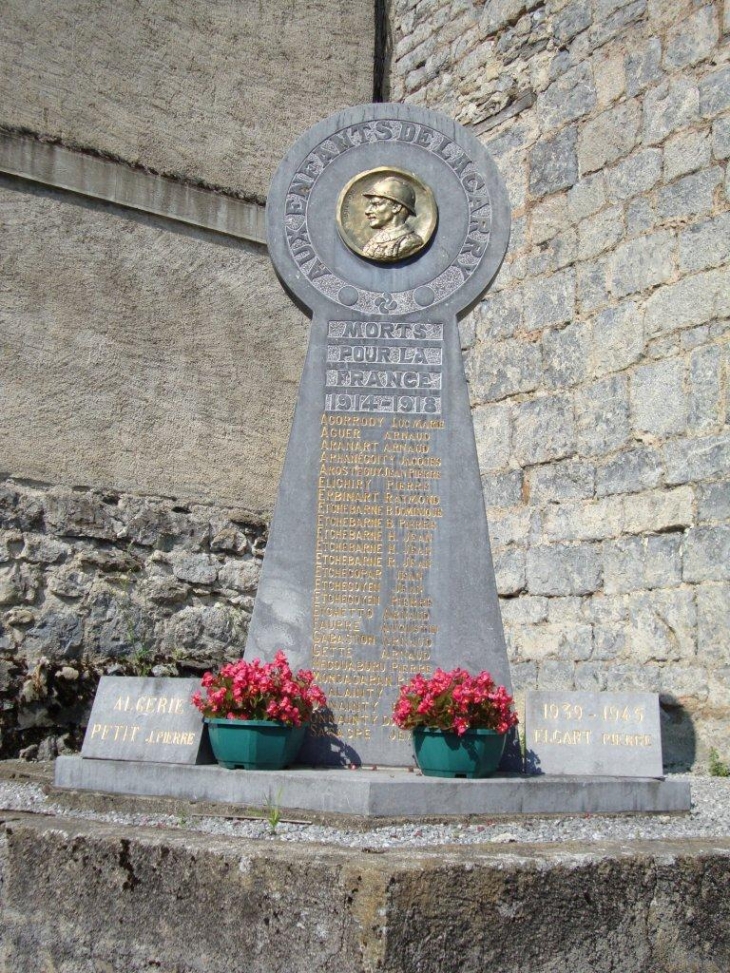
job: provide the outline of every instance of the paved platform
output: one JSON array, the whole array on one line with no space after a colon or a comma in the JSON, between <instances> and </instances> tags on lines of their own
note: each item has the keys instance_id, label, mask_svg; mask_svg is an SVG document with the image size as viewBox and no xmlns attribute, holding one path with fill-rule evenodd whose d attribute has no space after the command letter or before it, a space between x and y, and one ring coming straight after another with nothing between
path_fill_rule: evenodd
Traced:
<instances>
[{"instance_id":1,"label":"paved platform","mask_svg":"<svg viewBox=\"0 0 730 973\"><path fill-rule=\"evenodd\" d=\"M601 813L662 813L685 812L690 810L690 783L663 779L502 775L480 780L430 778L403 769L355 770L312 768L300 768L278 771L227 770L216 765L186 766L157 763L92 759L63 755L55 763L55 785L61 788L129 795L167 797L201 801L214 801L251 807L264 807L272 802L282 809L357 815L363 817L442 817L446 816Z\"/></svg>"}]
</instances>

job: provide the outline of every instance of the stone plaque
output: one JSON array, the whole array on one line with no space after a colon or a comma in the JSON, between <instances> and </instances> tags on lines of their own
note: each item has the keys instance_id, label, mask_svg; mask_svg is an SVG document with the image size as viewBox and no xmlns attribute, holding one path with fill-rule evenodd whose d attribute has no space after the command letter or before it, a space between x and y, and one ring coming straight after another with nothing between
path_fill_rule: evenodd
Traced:
<instances>
[{"instance_id":1,"label":"stone plaque","mask_svg":"<svg viewBox=\"0 0 730 973\"><path fill-rule=\"evenodd\" d=\"M525 721L527 767L539 773L623 777L663 777L658 693L601 693L545 691L527 693Z\"/></svg>"},{"instance_id":2,"label":"stone plaque","mask_svg":"<svg viewBox=\"0 0 730 973\"><path fill-rule=\"evenodd\" d=\"M100 681L93 705L81 752L82 757L184 764L214 763L201 714L190 701L194 691L200 688L200 680L195 678L159 678L103 676Z\"/></svg>"},{"instance_id":3,"label":"stone plaque","mask_svg":"<svg viewBox=\"0 0 730 973\"><path fill-rule=\"evenodd\" d=\"M275 175L268 198L267 215L270 255L280 278L296 302L312 317L309 347L246 651L246 656L270 659L282 648L295 666L312 667L331 704L329 718L310 733L301 757L304 763L406 765L412 762L410 735L392 726L391 715L399 685L414 674L459 665L472 671L488 669L499 683L510 685L457 321L484 294L503 260L509 237L509 206L502 180L483 146L451 119L418 107L384 104L349 109L315 126L294 145Z\"/></svg>"}]
</instances>

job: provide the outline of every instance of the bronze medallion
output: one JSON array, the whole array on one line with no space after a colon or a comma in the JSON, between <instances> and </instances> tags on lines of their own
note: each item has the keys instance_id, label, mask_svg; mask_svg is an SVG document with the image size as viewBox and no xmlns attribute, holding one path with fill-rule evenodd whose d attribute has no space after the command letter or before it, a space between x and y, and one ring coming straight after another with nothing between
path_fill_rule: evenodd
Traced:
<instances>
[{"instance_id":1,"label":"bronze medallion","mask_svg":"<svg viewBox=\"0 0 730 973\"><path fill-rule=\"evenodd\" d=\"M340 236L349 249L361 256L378 263L389 263L406 259L422 251L431 238L437 225L438 211L432 190L413 174L393 167L379 167L359 174L349 181L340 194L337 206L337 223Z\"/></svg>"}]
</instances>

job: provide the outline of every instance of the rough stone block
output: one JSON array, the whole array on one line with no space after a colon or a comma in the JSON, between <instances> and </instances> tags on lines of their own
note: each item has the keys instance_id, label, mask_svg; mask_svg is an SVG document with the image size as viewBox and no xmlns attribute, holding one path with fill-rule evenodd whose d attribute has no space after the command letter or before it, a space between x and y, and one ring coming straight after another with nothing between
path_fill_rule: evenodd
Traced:
<instances>
[{"instance_id":1,"label":"rough stone block","mask_svg":"<svg viewBox=\"0 0 730 973\"><path fill-rule=\"evenodd\" d=\"M472 398L478 401L493 402L518 393L533 391L540 383L542 372L542 351L539 343L512 339L507 339L500 342L481 343L474 351L468 361L467 374Z\"/></svg>"},{"instance_id":2,"label":"rough stone block","mask_svg":"<svg viewBox=\"0 0 730 973\"><path fill-rule=\"evenodd\" d=\"M575 596L565 596L563 597L553 597L548 599L548 622L552 624L575 623L586 621L585 615L583 611L583 606L588 599L583 597Z\"/></svg>"},{"instance_id":3,"label":"rough stone block","mask_svg":"<svg viewBox=\"0 0 730 973\"><path fill-rule=\"evenodd\" d=\"M630 301L615 308L608 309L597 315L594 321L592 333L592 358L596 375L603 375L610 372L619 371L639 360L644 349L643 309L634 302Z\"/></svg>"},{"instance_id":4,"label":"rough stone block","mask_svg":"<svg viewBox=\"0 0 730 973\"><path fill-rule=\"evenodd\" d=\"M730 259L730 213L724 213L716 217L690 227L682 232L679 239L679 252L680 266L682 270L691 272L721 265Z\"/></svg>"},{"instance_id":5,"label":"rough stone block","mask_svg":"<svg viewBox=\"0 0 730 973\"><path fill-rule=\"evenodd\" d=\"M511 507L521 503L523 494L523 474L521 470L515 470L508 472L487 474L481 477L484 491L485 501L487 508L495 507L500 508Z\"/></svg>"},{"instance_id":6,"label":"rough stone block","mask_svg":"<svg viewBox=\"0 0 730 973\"><path fill-rule=\"evenodd\" d=\"M525 554L524 549L512 546L494 552L494 568L498 594L502 596L512 596L525 589L526 583Z\"/></svg>"},{"instance_id":7,"label":"rough stone block","mask_svg":"<svg viewBox=\"0 0 730 973\"><path fill-rule=\"evenodd\" d=\"M538 141L529 154L529 191L535 197L541 197L573 186L578 181L578 161L576 153L577 132L575 126L570 126L558 132L554 137Z\"/></svg>"},{"instance_id":8,"label":"rough stone block","mask_svg":"<svg viewBox=\"0 0 730 973\"><path fill-rule=\"evenodd\" d=\"M591 456L610 452L623 446L630 437L628 383L626 375L616 375L584 387L576 395L575 410L578 435L578 449L583 456Z\"/></svg>"},{"instance_id":9,"label":"rough stone block","mask_svg":"<svg viewBox=\"0 0 730 973\"><path fill-rule=\"evenodd\" d=\"M549 197L533 206L530 215L530 235L533 246L543 243L551 239L565 228L569 222L568 207L568 198L564 195Z\"/></svg>"},{"instance_id":10,"label":"rough stone block","mask_svg":"<svg viewBox=\"0 0 730 973\"><path fill-rule=\"evenodd\" d=\"M647 537L626 537L604 542L603 549L604 591L609 594L646 589L674 587L681 583L681 537L677 535L651 535Z\"/></svg>"},{"instance_id":11,"label":"rough stone block","mask_svg":"<svg viewBox=\"0 0 730 973\"><path fill-rule=\"evenodd\" d=\"M75 613L51 607L50 610L44 611L28 631L23 643L24 656L30 661L36 661L44 656L51 661L71 660L79 657L83 641L83 628L82 619Z\"/></svg>"},{"instance_id":12,"label":"rough stone block","mask_svg":"<svg viewBox=\"0 0 730 973\"><path fill-rule=\"evenodd\" d=\"M719 34L714 7L710 5L706 5L684 19L668 32L665 42L664 65L671 72L690 66L709 56L717 43Z\"/></svg>"},{"instance_id":13,"label":"rough stone block","mask_svg":"<svg viewBox=\"0 0 730 973\"><path fill-rule=\"evenodd\" d=\"M25 534L24 539L24 546L20 556L33 563L54 564L66 559L71 553L72 549L69 545L44 535L34 534Z\"/></svg>"},{"instance_id":14,"label":"rough stone block","mask_svg":"<svg viewBox=\"0 0 730 973\"><path fill-rule=\"evenodd\" d=\"M677 329L696 326L711 320L715 314L720 290L728 284L722 271L713 271L684 278L676 283L665 285L653 293L646 303L645 327L648 335L652 336L673 331Z\"/></svg>"},{"instance_id":15,"label":"rough stone block","mask_svg":"<svg viewBox=\"0 0 730 973\"><path fill-rule=\"evenodd\" d=\"M607 256L591 262L580 263L577 268L577 300L578 306L582 313L587 314L609 303L611 299L608 282L610 265L610 260Z\"/></svg>"},{"instance_id":16,"label":"rough stone block","mask_svg":"<svg viewBox=\"0 0 730 973\"><path fill-rule=\"evenodd\" d=\"M714 208L714 191L723 179L723 171L718 165L705 171L690 174L663 188L658 192L656 204L658 214L664 220L685 218L709 213Z\"/></svg>"},{"instance_id":17,"label":"rough stone block","mask_svg":"<svg viewBox=\"0 0 730 973\"><path fill-rule=\"evenodd\" d=\"M626 83L624 54L622 50L612 52L609 48L609 53L603 56L599 55L593 62L596 91L597 105L599 109L607 107L621 96L625 91Z\"/></svg>"},{"instance_id":18,"label":"rough stone block","mask_svg":"<svg viewBox=\"0 0 730 973\"><path fill-rule=\"evenodd\" d=\"M698 643L699 651L702 662L707 665L719 665L726 666L730 665L730 584L702 584L697 589L697 609Z\"/></svg>"},{"instance_id":19,"label":"rough stone block","mask_svg":"<svg viewBox=\"0 0 730 973\"><path fill-rule=\"evenodd\" d=\"M651 84L659 80L663 73L661 66L661 40L657 37L649 37L646 41L640 42L627 54L625 67L626 75L626 87L627 93L630 97L634 96Z\"/></svg>"},{"instance_id":20,"label":"rough stone block","mask_svg":"<svg viewBox=\"0 0 730 973\"><path fill-rule=\"evenodd\" d=\"M621 34L627 26L640 20L644 17L647 7L647 0L633 0L633 2L623 3L616 8L613 13L606 17L596 16L593 26L589 34L589 42L594 49L601 46Z\"/></svg>"},{"instance_id":21,"label":"rough stone block","mask_svg":"<svg viewBox=\"0 0 730 973\"><path fill-rule=\"evenodd\" d=\"M706 76L699 84L699 111L703 117L708 118L716 115L730 107L730 67L726 66Z\"/></svg>"},{"instance_id":22,"label":"rough stone block","mask_svg":"<svg viewBox=\"0 0 730 973\"><path fill-rule=\"evenodd\" d=\"M666 230L661 231L627 242L617 247L611 262L611 288L614 294L620 297L637 292L664 282L671 277L673 270L673 261L675 249L675 241L672 233Z\"/></svg>"},{"instance_id":23,"label":"rough stone block","mask_svg":"<svg viewBox=\"0 0 730 973\"><path fill-rule=\"evenodd\" d=\"M615 246L624 237L624 220L622 207L614 206L603 210L597 214L581 222L578 227L579 242L578 249L578 257L582 260L590 259Z\"/></svg>"},{"instance_id":24,"label":"rough stone block","mask_svg":"<svg viewBox=\"0 0 730 973\"><path fill-rule=\"evenodd\" d=\"M595 591L602 585L602 561L594 544L578 544L576 545L541 545L531 548L527 554L527 582L530 595L584 595Z\"/></svg>"},{"instance_id":25,"label":"rough stone block","mask_svg":"<svg viewBox=\"0 0 730 973\"><path fill-rule=\"evenodd\" d=\"M691 706L706 701L709 693L708 669L698 667L696 663L689 666L665 666L662 670L660 685L660 702L664 704L685 703L689 702ZM686 658L691 659L691 652Z\"/></svg>"},{"instance_id":26,"label":"rough stone block","mask_svg":"<svg viewBox=\"0 0 730 973\"><path fill-rule=\"evenodd\" d=\"M634 493L660 485L663 473L660 457L656 450L649 447L639 447L623 451L596 469L596 496L604 496L613 494Z\"/></svg>"},{"instance_id":27,"label":"rough stone block","mask_svg":"<svg viewBox=\"0 0 730 973\"><path fill-rule=\"evenodd\" d=\"M521 594L514 598L503 600L501 610L505 625L517 626L522 625L533 625L546 620L548 613L548 598Z\"/></svg>"},{"instance_id":28,"label":"rough stone block","mask_svg":"<svg viewBox=\"0 0 730 973\"><path fill-rule=\"evenodd\" d=\"M568 211L573 222L578 222L585 219L604 207L606 200L606 181L603 172L597 172L583 178L567 192Z\"/></svg>"},{"instance_id":29,"label":"rough stone block","mask_svg":"<svg viewBox=\"0 0 730 973\"><path fill-rule=\"evenodd\" d=\"M251 557L241 560L230 560L218 570L218 586L246 593L254 593L257 587L261 570L261 562L257 559Z\"/></svg>"},{"instance_id":30,"label":"rough stone block","mask_svg":"<svg viewBox=\"0 0 730 973\"><path fill-rule=\"evenodd\" d=\"M611 497L595 501L583 502L566 501L561 504L548 506L543 513L543 536L545 540L598 540L621 533L624 521L624 502L622 497Z\"/></svg>"},{"instance_id":31,"label":"rough stone block","mask_svg":"<svg viewBox=\"0 0 730 973\"><path fill-rule=\"evenodd\" d=\"M520 464L538 463L560 458L569 454L576 448L576 434L572 400L568 396L560 395L542 397L517 405L515 411L514 453Z\"/></svg>"},{"instance_id":32,"label":"rough stone block","mask_svg":"<svg viewBox=\"0 0 730 973\"><path fill-rule=\"evenodd\" d=\"M631 383L632 424L636 432L664 436L681 432L686 428L688 405L684 389L685 363L680 359L669 359L638 367L632 372Z\"/></svg>"},{"instance_id":33,"label":"rough stone block","mask_svg":"<svg viewBox=\"0 0 730 973\"><path fill-rule=\"evenodd\" d=\"M510 405L477 406L472 413L479 465L482 474L505 468L511 456L512 446L513 411Z\"/></svg>"},{"instance_id":34,"label":"rough stone block","mask_svg":"<svg viewBox=\"0 0 730 973\"><path fill-rule=\"evenodd\" d=\"M664 179L668 181L694 171L707 168L710 162L711 143L709 133L705 131L691 131L681 133L668 141L664 147Z\"/></svg>"},{"instance_id":35,"label":"rough stone block","mask_svg":"<svg viewBox=\"0 0 730 973\"><path fill-rule=\"evenodd\" d=\"M211 585L215 582L218 572L218 562L207 554L188 554L184 552L174 552L171 559L173 573L179 580L197 584Z\"/></svg>"},{"instance_id":36,"label":"rough stone block","mask_svg":"<svg viewBox=\"0 0 730 973\"><path fill-rule=\"evenodd\" d=\"M696 648L696 607L692 590L678 588L674 589L660 589L649 592L639 592L629 595L628 612L628 650L635 661L660 663L688 661L694 657ZM673 667L669 667L662 675L662 688L669 689L664 680Z\"/></svg>"},{"instance_id":37,"label":"rough stone block","mask_svg":"<svg viewBox=\"0 0 730 973\"><path fill-rule=\"evenodd\" d=\"M628 533L641 533L679 530L688 527L694 523L694 496L691 487L684 486L670 490L659 490L635 495L626 500L624 516L624 530Z\"/></svg>"},{"instance_id":38,"label":"rough stone block","mask_svg":"<svg viewBox=\"0 0 730 973\"><path fill-rule=\"evenodd\" d=\"M536 531L537 517L534 511L525 507L520 507L515 510L503 511L494 511L490 521L490 531L493 547L497 549L506 547L511 544L524 545L534 538Z\"/></svg>"},{"instance_id":39,"label":"rough stone block","mask_svg":"<svg viewBox=\"0 0 730 973\"><path fill-rule=\"evenodd\" d=\"M650 145L659 143L672 133L693 123L699 117L699 92L696 84L688 78L678 77L664 82L647 92L644 104L643 142Z\"/></svg>"},{"instance_id":40,"label":"rough stone block","mask_svg":"<svg viewBox=\"0 0 730 973\"><path fill-rule=\"evenodd\" d=\"M596 104L596 91L591 69L588 63L582 63L567 71L540 95L537 102L537 114L544 132L548 133L553 130L590 113Z\"/></svg>"},{"instance_id":41,"label":"rough stone block","mask_svg":"<svg viewBox=\"0 0 730 973\"><path fill-rule=\"evenodd\" d=\"M513 336L522 324L523 306L522 293L521 288L514 288L489 293L486 299L477 306L470 316L475 321L477 336L482 340L499 340Z\"/></svg>"},{"instance_id":42,"label":"rough stone block","mask_svg":"<svg viewBox=\"0 0 730 973\"><path fill-rule=\"evenodd\" d=\"M593 636L594 647L592 655L593 660L604 662L613 662L626 654L626 626L622 623L609 623L601 625L594 625Z\"/></svg>"},{"instance_id":43,"label":"rough stone block","mask_svg":"<svg viewBox=\"0 0 730 973\"><path fill-rule=\"evenodd\" d=\"M618 105L608 110L586 123L580 134L578 142L578 159L581 173L593 172L628 154L636 143L640 123L641 113L638 104L632 100Z\"/></svg>"},{"instance_id":44,"label":"rough stone block","mask_svg":"<svg viewBox=\"0 0 730 973\"><path fill-rule=\"evenodd\" d=\"M653 148L647 148L639 151L624 159L607 172L608 193L611 198L626 199L650 191L661 178L663 153L661 149Z\"/></svg>"},{"instance_id":45,"label":"rough stone block","mask_svg":"<svg viewBox=\"0 0 730 973\"><path fill-rule=\"evenodd\" d=\"M527 478L527 489L531 503L542 504L574 499L584 499L592 497L594 489L595 468L591 463L569 459L550 464L538 466L528 471Z\"/></svg>"},{"instance_id":46,"label":"rough stone block","mask_svg":"<svg viewBox=\"0 0 730 973\"><path fill-rule=\"evenodd\" d=\"M592 10L581 0L572 0L556 13L553 22L553 31L557 39L564 44L591 25L592 21Z\"/></svg>"},{"instance_id":47,"label":"rough stone block","mask_svg":"<svg viewBox=\"0 0 730 973\"><path fill-rule=\"evenodd\" d=\"M688 532L685 539L683 575L684 580L688 582L720 581L730 579L730 525L696 527Z\"/></svg>"},{"instance_id":48,"label":"rough stone block","mask_svg":"<svg viewBox=\"0 0 730 973\"><path fill-rule=\"evenodd\" d=\"M534 661L541 665L546 659L561 660L566 668L571 674L574 661L588 659L591 655L593 645L591 625L566 623L560 624L545 623L538 626L528 626L514 629L511 634L513 643L520 659L527 661ZM542 685L539 673L537 682Z\"/></svg>"},{"instance_id":49,"label":"rough stone block","mask_svg":"<svg viewBox=\"0 0 730 973\"><path fill-rule=\"evenodd\" d=\"M728 473L730 469L730 435L724 435L678 440L668 443L663 447L667 484L687 483L709 478Z\"/></svg>"},{"instance_id":50,"label":"rough stone block","mask_svg":"<svg viewBox=\"0 0 730 973\"><path fill-rule=\"evenodd\" d=\"M632 237L641 234L647 233L653 229L656 223L655 215L652 202L648 198L641 197L628 202L626 209L626 225L627 237Z\"/></svg>"},{"instance_id":51,"label":"rough stone block","mask_svg":"<svg viewBox=\"0 0 730 973\"><path fill-rule=\"evenodd\" d=\"M688 423L690 427L699 430L711 429L718 426L721 421L722 393L722 366L723 358L721 349L716 344L696 349L690 356L689 369L689 400Z\"/></svg>"},{"instance_id":52,"label":"rough stone block","mask_svg":"<svg viewBox=\"0 0 730 973\"><path fill-rule=\"evenodd\" d=\"M704 484L697 487L698 523L716 523L730 522L730 481L725 482Z\"/></svg>"},{"instance_id":53,"label":"rough stone block","mask_svg":"<svg viewBox=\"0 0 730 973\"><path fill-rule=\"evenodd\" d=\"M575 274L572 268L544 278L528 281L524 286L524 321L526 329L530 331L567 322L573 319L575 304Z\"/></svg>"},{"instance_id":54,"label":"rough stone block","mask_svg":"<svg viewBox=\"0 0 730 973\"><path fill-rule=\"evenodd\" d=\"M551 329L544 331L542 339L542 362L543 366L542 377L549 388L564 388L572 386L584 380L587 374L590 357L589 335L586 326L581 323L574 323L560 329Z\"/></svg>"},{"instance_id":55,"label":"rough stone block","mask_svg":"<svg viewBox=\"0 0 730 973\"><path fill-rule=\"evenodd\" d=\"M712 146L713 154L716 159L723 160L730 157L730 117L723 117L718 119L713 123L712 132Z\"/></svg>"}]
</instances>

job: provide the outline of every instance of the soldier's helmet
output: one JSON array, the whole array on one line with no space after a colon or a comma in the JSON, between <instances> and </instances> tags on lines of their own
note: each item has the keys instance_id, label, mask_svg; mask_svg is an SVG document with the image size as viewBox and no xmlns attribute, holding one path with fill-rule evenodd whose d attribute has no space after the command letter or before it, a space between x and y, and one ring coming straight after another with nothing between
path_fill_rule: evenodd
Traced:
<instances>
[{"instance_id":1,"label":"soldier's helmet","mask_svg":"<svg viewBox=\"0 0 730 973\"><path fill-rule=\"evenodd\" d=\"M413 187L403 180L395 176L388 176L377 180L368 192L362 193L366 197L378 197L388 199L404 206L412 215L416 215L416 196Z\"/></svg>"}]
</instances>

